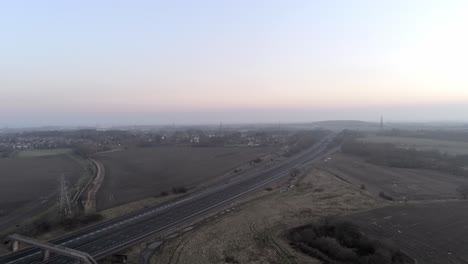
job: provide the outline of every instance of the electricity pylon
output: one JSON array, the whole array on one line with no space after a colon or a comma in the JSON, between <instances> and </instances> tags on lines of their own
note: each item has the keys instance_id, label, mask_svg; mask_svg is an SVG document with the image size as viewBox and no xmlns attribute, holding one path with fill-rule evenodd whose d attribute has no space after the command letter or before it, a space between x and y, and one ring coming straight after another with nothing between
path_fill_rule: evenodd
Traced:
<instances>
[{"instance_id":1,"label":"electricity pylon","mask_svg":"<svg viewBox=\"0 0 468 264\"><path fill-rule=\"evenodd\" d=\"M72 212L70 198L68 192L67 184L64 175L62 174L59 180L59 214L62 219L64 219L72 216Z\"/></svg>"}]
</instances>

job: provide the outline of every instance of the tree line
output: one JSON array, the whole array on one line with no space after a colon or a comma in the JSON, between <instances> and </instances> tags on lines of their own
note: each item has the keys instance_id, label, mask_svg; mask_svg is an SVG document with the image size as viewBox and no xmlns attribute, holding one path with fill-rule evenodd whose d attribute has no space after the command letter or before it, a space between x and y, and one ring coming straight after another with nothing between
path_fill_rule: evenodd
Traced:
<instances>
[{"instance_id":1,"label":"tree line","mask_svg":"<svg viewBox=\"0 0 468 264\"><path fill-rule=\"evenodd\" d=\"M461 176L468 176L468 171L463 168L468 164L468 155L449 155L436 150L419 150L412 148L401 148L389 143L375 143L365 142L354 139L349 139L344 141L341 147L342 153L350 154L362 157L368 162L379 165L402 168L421 169L427 169L434 170Z\"/></svg>"}]
</instances>

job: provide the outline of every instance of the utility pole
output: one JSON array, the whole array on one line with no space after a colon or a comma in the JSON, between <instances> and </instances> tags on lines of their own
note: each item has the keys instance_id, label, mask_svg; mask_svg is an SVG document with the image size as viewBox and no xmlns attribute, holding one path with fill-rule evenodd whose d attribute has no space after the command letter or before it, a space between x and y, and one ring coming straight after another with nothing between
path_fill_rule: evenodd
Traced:
<instances>
[{"instance_id":1,"label":"utility pole","mask_svg":"<svg viewBox=\"0 0 468 264\"><path fill-rule=\"evenodd\" d=\"M384 123L383 116L381 116L380 123L380 130L383 130L384 128Z\"/></svg>"},{"instance_id":2,"label":"utility pole","mask_svg":"<svg viewBox=\"0 0 468 264\"><path fill-rule=\"evenodd\" d=\"M64 219L72 216L72 212L70 198L68 192L66 181L64 175L65 174L62 174L59 180L59 214L62 219Z\"/></svg>"}]
</instances>

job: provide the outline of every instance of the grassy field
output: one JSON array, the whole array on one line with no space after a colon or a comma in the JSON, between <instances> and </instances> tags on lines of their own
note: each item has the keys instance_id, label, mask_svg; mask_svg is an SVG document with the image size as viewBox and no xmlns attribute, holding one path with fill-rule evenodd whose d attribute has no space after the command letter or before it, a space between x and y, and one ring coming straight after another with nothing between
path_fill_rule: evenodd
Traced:
<instances>
[{"instance_id":1,"label":"grassy field","mask_svg":"<svg viewBox=\"0 0 468 264\"><path fill-rule=\"evenodd\" d=\"M60 175L64 174L69 183L73 183L82 175L83 171L81 165L66 155L60 155L56 156L39 157L21 158L6 158L0 159L0 226L11 220L14 215L20 214L26 217L29 212L39 205L49 202L57 188Z\"/></svg>"},{"instance_id":2,"label":"grassy field","mask_svg":"<svg viewBox=\"0 0 468 264\"><path fill-rule=\"evenodd\" d=\"M14 157L21 158L41 157L52 156L60 155L65 154L69 154L73 151L72 150L67 148L64 148L60 149L37 149L21 150L17 152L16 152Z\"/></svg>"},{"instance_id":3,"label":"grassy field","mask_svg":"<svg viewBox=\"0 0 468 264\"><path fill-rule=\"evenodd\" d=\"M153 196L157 196L164 192L171 192L173 187L192 187L202 182L209 180L233 170L237 167L274 150L273 148L229 147L207 148L179 147L159 147L155 148L135 148L122 151L99 154L95 158L104 163L106 174L103 183L97 195L97 209L101 210Z\"/></svg>"},{"instance_id":4,"label":"grassy field","mask_svg":"<svg viewBox=\"0 0 468 264\"><path fill-rule=\"evenodd\" d=\"M389 143L394 144L400 147L409 148L414 148L420 150L434 150L434 149L450 154L455 155L468 154L468 142L461 142L445 140L439 140L419 138L407 137L400 137L382 136L370 135L365 137L360 139L360 140L373 143Z\"/></svg>"},{"instance_id":5,"label":"grassy field","mask_svg":"<svg viewBox=\"0 0 468 264\"><path fill-rule=\"evenodd\" d=\"M468 179L448 174L435 171L411 169L405 169L386 167L367 163L358 158L341 154L337 154L330 160L325 163L324 167L337 176L350 183L356 186L364 185L367 190L377 195L382 191L397 200L414 200L453 199L460 197L457 191L457 187L464 184L468 184Z\"/></svg>"},{"instance_id":6,"label":"grassy field","mask_svg":"<svg viewBox=\"0 0 468 264\"><path fill-rule=\"evenodd\" d=\"M466 220L468 218L467 201L461 201L459 202L443 202L410 204L402 206L389 206L350 216L350 219L362 227L365 232L374 236L391 240L405 251L409 255L414 258L420 263L431 264L449 263L454 264L461 264L468 263L468 243L465 241L468 236L468 224Z\"/></svg>"}]
</instances>

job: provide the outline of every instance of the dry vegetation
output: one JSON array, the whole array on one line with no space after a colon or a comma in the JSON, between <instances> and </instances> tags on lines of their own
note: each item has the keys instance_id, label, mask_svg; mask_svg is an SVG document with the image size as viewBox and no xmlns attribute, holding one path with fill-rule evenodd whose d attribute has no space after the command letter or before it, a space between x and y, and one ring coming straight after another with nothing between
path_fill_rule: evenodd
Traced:
<instances>
[{"instance_id":1,"label":"dry vegetation","mask_svg":"<svg viewBox=\"0 0 468 264\"><path fill-rule=\"evenodd\" d=\"M155 206L159 204L176 198L180 196L176 194L171 194L167 196L156 197L152 197L132 202L111 208L99 212L99 214L103 216L105 220L110 220L110 219L122 216L131 212L137 211L144 208Z\"/></svg>"},{"instance_id":2,"label":"dry vegetation","mask_svg":"<svg viewBox=\"0 0 468 264\"><path fill-rule=\"evenodd\" d=\"M285 185L271 186L271 191L267 188L254 199L248 203L242 204L234 212L205 225L164 245L159 254L152 259L152 263L320 263L320 262L294 250L288 244L286 237L286 231L290 228L316 221L323 217L341 215L385 205L388 203L372 196L365 191L345 183L328 173L320 170L314 170L304 177L295 179Z\"/></svg>"},{"instance_id":3,"label":"dry vegetation","mask_svg":"<svg viewBox=\"0 0 468 264\"><path fill-rule=\"evenodd\" d=\"M73 152L72 149L66 148L58 148L56 149L31 149L18 151L14 153L14 157L23 158L38 157L42 157L59 155L70 154Z\"/></svg>"},{"instance_id":4,"label":"dry vegetation","mask_svg":"<svg viewBox=\"0 0 468 264\"><path fill-rule=\"evenodd\" d=\"M373 238L366 234L355 224L349 221L325 219L319 223L314 223L291 229L288 235L292 245L298 250L310 256L318 258L326 263L347 264L413 264L415 261L402 252L395 244L388 241L383 241Z\"/></svg>"}]
</instances>

